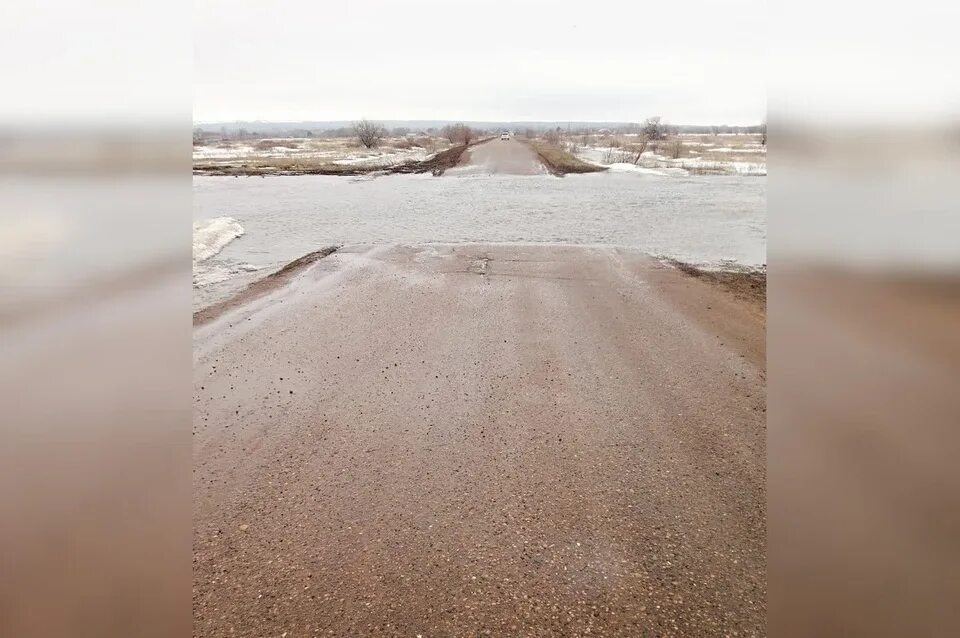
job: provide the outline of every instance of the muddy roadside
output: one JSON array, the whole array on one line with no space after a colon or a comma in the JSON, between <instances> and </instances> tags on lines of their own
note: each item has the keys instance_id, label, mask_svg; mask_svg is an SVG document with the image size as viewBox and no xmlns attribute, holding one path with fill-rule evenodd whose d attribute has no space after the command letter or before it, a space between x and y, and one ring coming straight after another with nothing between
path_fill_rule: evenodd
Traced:
<instances>
[{"instance_id":1,"label":"muddy roadside","mask_svg":"<svg viewBox=\"0 0 960 638\"><path fill-rule=\"evenodd\" d=\"M689 276L717 286L731 294L746 301L764 306L766 302L766 288L767 274L765 269L743 269L731 268L720 270L707 270L688 263L672 260L667 260L668 263Z\"/></svg>"},{"instance_id":2,"label":"muddy roadside","mask_svg":"<svg viewBox=\"0 0 960 638\"><path fill-rule=\"evenodd\" d=\"M741 356L760 370L765 372L766 362L765 339L757 339L756 335L766 333L766 269L732 268L721 270L708 270L688 263L666 259L662 276L651 273L650 280L654 287L680 312L694 321L723 344L734 349ZM671 271L679 271L684 276L679 279Z\"/></svg>"},{"instance_id":3,"label":"muddy roadside","mask_svg":"<svg viewBox=\"0 0 960 638\"><path fill-rule=\"evenodd\" d=\"M336 252L341 247L337 246L329 246L307 254L285 265L278 270L249 284L246 288L224 300L194 312L193 317L193 326L199 326L219 317L228 311L241 306L277 290L291 281L294 277L316 262Z\"/></svg>"}]
</instances>

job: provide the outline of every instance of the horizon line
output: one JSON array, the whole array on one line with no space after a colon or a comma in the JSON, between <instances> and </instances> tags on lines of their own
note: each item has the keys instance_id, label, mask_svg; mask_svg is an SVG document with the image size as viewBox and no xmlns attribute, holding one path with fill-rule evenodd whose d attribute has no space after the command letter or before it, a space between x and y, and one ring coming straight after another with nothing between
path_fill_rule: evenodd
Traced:
<instances>
[{"instance_id":1,"label":"horizon line","mask_svg":"<svg viewBox=\"0 0 960 638\"><path fill-rule=\"evenodd\" d=\"M289 124L319 122L332 123L351 123L366 119L371 121L400 122L461 122L484 123L503 123L507 122L523 124L550 123L587 124L641 124L646 118L634 120L604 119L515 119L511 118L491 119L449 118L404 118L400 117L380 118L361 117L350 119L252 119L239 118L204 120L193 120L193 125L243 123ZM677 126L754 126L763 124L764 117L752 123L708 122L676 122L661 116L662 123Z\"/></svg>"}]
</instances>

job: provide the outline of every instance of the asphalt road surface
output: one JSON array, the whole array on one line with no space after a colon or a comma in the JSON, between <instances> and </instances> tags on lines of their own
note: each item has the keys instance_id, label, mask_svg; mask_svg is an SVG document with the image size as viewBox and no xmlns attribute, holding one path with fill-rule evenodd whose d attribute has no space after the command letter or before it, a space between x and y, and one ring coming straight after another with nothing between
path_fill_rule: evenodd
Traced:
<instances>
[{"instance_id":1,"label":"asphalt road surface","mask_svg":"<svg viewBox=\"0 0 960 638\"><path fill-rule=\"evenodd\" d=\"M455 246L347 248L318 262L284 287L195 329L194 510L194 633L198 636L744 636L765 634L766 591L764 314L761 307L639 254L600 248L459 245Z\"/></svg>"},{"instance_id":2,"label":"asphalt road surface","mask_svg":"<svg viewBox=\"0 0 960 638\"><path fill-rule=\"evenodd\" d=\"M493 174L511 174L522 175L541 174L547 172L534 151L527 144L517 141L512 137L508 140L502 140L498 137L490 141L471 147L467 150L458 167L450 170L448 174L476 173Z\"/></svg>"}]
</instances>

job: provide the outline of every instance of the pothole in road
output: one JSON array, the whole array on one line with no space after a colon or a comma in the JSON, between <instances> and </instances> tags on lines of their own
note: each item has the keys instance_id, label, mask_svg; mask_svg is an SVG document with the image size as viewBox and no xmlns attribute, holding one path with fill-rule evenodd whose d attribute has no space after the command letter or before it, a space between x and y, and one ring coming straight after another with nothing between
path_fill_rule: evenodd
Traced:
<instances>
[{"instance_id":1,"label":"pothole in road","mask_svg":"<svg viewBox=\"0 0 960 638\"><path fill-rule=\"evenodd\" d=\"M483 276L487 274L488 265L492 258L488 257L482 257L473 261L470 268L470 272Z\"/></svg>"}]
</instances>

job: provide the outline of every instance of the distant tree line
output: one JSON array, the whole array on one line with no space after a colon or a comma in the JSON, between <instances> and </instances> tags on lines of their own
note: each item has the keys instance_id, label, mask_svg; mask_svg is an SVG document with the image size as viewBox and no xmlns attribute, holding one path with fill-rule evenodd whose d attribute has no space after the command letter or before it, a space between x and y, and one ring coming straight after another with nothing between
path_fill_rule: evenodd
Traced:
<instances>
[{"instance_id":1,"label":"distant tree line","mask_svg":"<svg viewBox=\"0 0 960 638\"><path fill-rule=\"evenodd\" d=\"M589 125L572 126L565 128L560 126L542 127L524 127L521 131L526 137L552 137L556 134L562 136L601 134L646 134L653 139L659 139L680 134L762 134L765 130L765 124L749 125L679 125L663 122L661 117L653 116L641 122L626 124L617 126ZM651 120L656 120L656 126L652 126Z\"/></svg>"},{"instance_id":2,"label":"distant tree line","mask_svg":"<svg viewBox=\"0 0 960 638\"><path fill-rule=\"evenodd\" d=\"M397 127L390 129L378 123L368 123L377 125L383 137L402 137L413 134L444 137L454 144L466 143L485 136L495 134L502 130L512 130L527 137L568 138L574 135L609 134L624 134L643 135L652 140L680 134L760 134L765 144L766 134L766 122L750 126L730 125L679 125L663 122L661 118L655 116L639 122L613 125L568 124L564 126L556 124L518 127L516 123L491 123L484 127L470 126L462 122L437 128L412 129L408 127ZM307 138L314 137L337 138L358 137L355 123L348 126L318 129L294 128L283 130L272 129L268 132L252 130L242 127L230 129L223 125L218 130L199 127L194 128L194 141L217 139L231 139L238 140L277 137ZM657 120L657 127L652 127L651 120Z\"/></svg>"}]
</instances>

